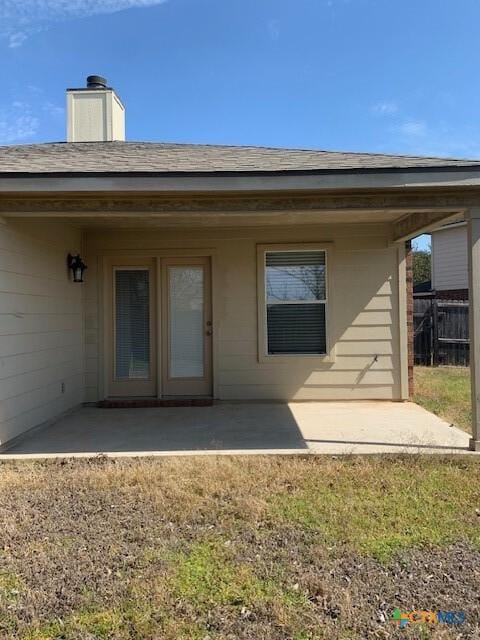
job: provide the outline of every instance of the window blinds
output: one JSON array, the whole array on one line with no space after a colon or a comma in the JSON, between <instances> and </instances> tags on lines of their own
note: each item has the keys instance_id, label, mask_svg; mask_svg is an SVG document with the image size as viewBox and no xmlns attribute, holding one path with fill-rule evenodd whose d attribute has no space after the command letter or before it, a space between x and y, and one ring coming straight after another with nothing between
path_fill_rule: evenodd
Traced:
<instances>
[{"instance_id":1,"label":"window blinds","mask_svg":"<svg viewBox=\"0 0 480 640\"><path fill-rule=\"evenodd\" d=\"M115 375L117 379L148 379L150 375L150 330L149 271L145 269L116 269L115 274Z\"/></svg>"},{"instance_id":2,"label":"window blinds","mask_svg":"<svg viewBox=\"0 0 480 640\"><path fill-rule=\"evenodd\" d=\"M326 260L325 251L280 251L282 252L266 252L266 288L267 312L268 354L326 354Z\"/></svg>"}]
</instances>

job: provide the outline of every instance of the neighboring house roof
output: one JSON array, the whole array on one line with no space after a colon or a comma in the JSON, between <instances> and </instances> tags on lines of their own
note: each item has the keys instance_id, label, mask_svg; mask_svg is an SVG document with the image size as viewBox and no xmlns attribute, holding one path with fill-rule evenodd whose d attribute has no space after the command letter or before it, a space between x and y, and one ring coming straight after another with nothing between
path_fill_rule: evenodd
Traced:
<instances>
[{"instance_id":1,"label":"neighboring house roof","mask_svg":"<svg viewBox=\"0 0 480 640\"><path fill-rule=\"evenodd\" d=\"M252 147L136 142L83 142L65 143L52 143L10 146L0 146L0 173L149 173L275 172L292 171L357 171L403 169L480 167L480 160L454 159L360 153Z\"/></svg>"}]
</instances>

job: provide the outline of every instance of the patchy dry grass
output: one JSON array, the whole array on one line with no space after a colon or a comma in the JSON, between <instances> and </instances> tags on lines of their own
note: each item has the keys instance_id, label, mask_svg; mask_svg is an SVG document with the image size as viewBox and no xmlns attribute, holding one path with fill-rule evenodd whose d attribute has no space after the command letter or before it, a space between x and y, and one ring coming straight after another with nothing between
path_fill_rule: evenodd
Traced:
<instances>
[{"instance_id":1,"label":"patchy dry grass","mask_svg":"<svg viewBox=\"0 0 480 640\"><path fill-rule=\"evenodd\" d=\"M0 467L0 638L31 640L231 639L302 640L407 637L476 637L480 634L478 588L479 545L480 467L476 459L420 457L354 458L202 457L136 461L103 460L16 464L4 462ZM467 635L450 636L448 629L435 629L407 636L396 630L389 618L394 608L467 609Z\"/></svg>"},{"instance_id":2,"label":"patchy dry grass","mask_svg":"<svg viewBox=\"0 0 480 640\"><path fill-rule=\"evenodd\" d=\"M286 520L304 528L314 529L327 545L344 544L357 552L372 555L382 561L388 560L395 551L413 546L430 545L444 545L464 537L474 544L480 545L480 535L475 508L479 494L478 487L467 487L464 483L464 469L449 465L438 465L433 467L429 464L416 469L414 475L409 464L392 464L390 474L385 468L351 465L340 474L329 474L325 477L315 477L306 481L301 489L292 494L279 494L273 500L277 512Z\"/></svg>"},{"instance_id":3,"label":"patchy dry grass","mask_svg":"<svg viewBox=\"0 0 480 640\"><path fill-rule=\"evenodd\" d=\"M471 434L471 420L470 369L462 367L415 367L414 373L415 393L414 400L428 410L465 431Z\"/></svg>"}]
</instances>

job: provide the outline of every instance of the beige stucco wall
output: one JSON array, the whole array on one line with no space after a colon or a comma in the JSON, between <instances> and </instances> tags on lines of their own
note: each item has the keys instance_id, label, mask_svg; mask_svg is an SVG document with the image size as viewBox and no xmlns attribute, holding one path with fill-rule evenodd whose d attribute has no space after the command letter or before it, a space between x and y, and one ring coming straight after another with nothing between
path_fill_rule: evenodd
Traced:
<instances>
[{"instance_id":1,"label":"beige stucco wall","mask_svg":"<svg viewBox=\"0 0 480 640\"><path fill-rule=\"evenodd\" d=\"M66 258L68 252L79 251L81 247L81 233L74 228L56 223L17 221L12 220L0 226L0 444L35 426L51 419L83 401L84 386L83 367L84 356L82 298L82 286L70 283L67 277ZM62 382L65 386L62 394Z\"/></svg>"},{"instance_id":2,"label":"beige stucco wall","mask_svg":"<svg viewBox=\"0 0 480 640\"><path fill-rule=\"evenodd\" d=\"M191 248L213 252L214 352L214 392L217 399L273 399L286 400L369 399L398 399L402 397L398 295L399 279L398 248L389 243L388 225L338 225L224 229L134 229L89 231L86 235L86 248L89 267L85 293L86 365L86 401L95 401L103 397L102 274L103 255L181 255ZM331 318L329 335L335 351L335 362L323 363L315 358L301 359L291 358L288 363L259 363L257 353L257 299L256 244L285 242L330 242L329 265Z\"/></svg>"}]
</instances>

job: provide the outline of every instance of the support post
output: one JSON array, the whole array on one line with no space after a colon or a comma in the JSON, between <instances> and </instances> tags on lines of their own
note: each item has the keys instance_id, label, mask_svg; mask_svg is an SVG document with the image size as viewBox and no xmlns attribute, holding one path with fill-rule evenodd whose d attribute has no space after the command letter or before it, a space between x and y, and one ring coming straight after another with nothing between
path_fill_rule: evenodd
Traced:
<instances>
[{"instance_id":1,"label":"support post","mask_svg":"<svg viewBox=\"0 0 480 640\"><path fill-rule=\"evenodd\" d=\"M406 292L407 298L406 302L407 316L407 340L408 362L408 389L409 399L412 399L414 394L414 309L413 286L413 260L412 243L409 239L405 244L406 274Z\"/></svg>"},{"instance_id":2,"label":"support post","mask_svg":"<svg viewBox=\"0 0 480 640\"><path fill-rule=\"evenodd\" d=\"M399 362L400 366L399 371L399 400L409 400L409 381L408 358L408 339L407 284L407 267L406 246L405 242L398 243L397 253L398 255L398 304L399 338Z\"/></svg>"},{"instance_id":3,"label":"support post","mask_svg":"<svg viewBox=\"0 0 480 640\"><path fill-rule=\"evenodd\" d=\"M469 286L469 298L470 302L469 309L470 349L471 385L472 405L472 436L469 449L480 452L480 207L476 207L469 210L467 214L468 242Z\"/></svg>"}]
</instances>

